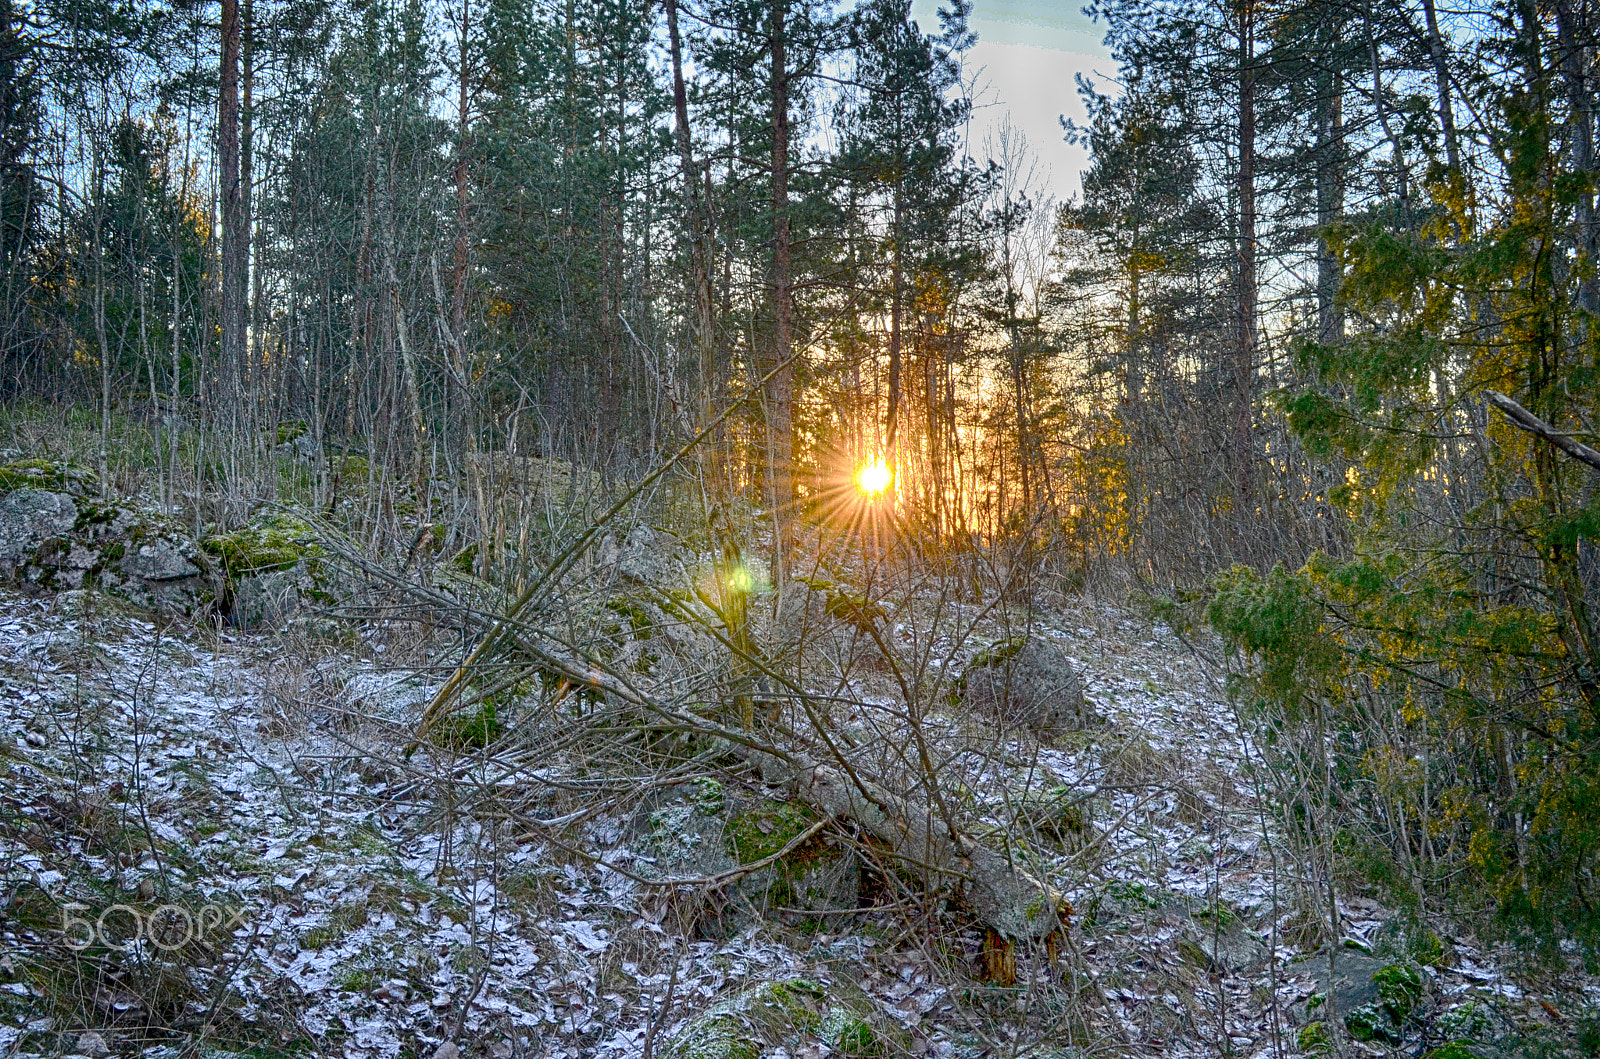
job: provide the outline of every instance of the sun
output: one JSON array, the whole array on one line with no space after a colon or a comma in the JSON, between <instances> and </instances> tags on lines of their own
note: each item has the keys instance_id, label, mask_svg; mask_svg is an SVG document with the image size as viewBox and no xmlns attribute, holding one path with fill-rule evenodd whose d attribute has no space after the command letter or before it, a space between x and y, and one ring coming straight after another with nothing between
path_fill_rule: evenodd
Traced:
<instances>
[{"instance_id":1,"label":"sun","mask_svg":"<svg viewBox=\"0 0 1600 1059\"><path fill-rule=\"evenodd\" d=\"M890 486L893 476L889 467L880 459L875 459L862 465L855 475L856 484L860 491L870 496L882 495Z\"/></svg>"}]
</instances>

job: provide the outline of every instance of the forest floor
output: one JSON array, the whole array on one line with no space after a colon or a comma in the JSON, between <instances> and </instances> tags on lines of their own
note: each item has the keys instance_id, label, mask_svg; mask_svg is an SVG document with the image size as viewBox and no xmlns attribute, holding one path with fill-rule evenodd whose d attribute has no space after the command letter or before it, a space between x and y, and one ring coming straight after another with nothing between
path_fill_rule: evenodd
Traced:
<instances>
[{"instance_id":1,"label":"forest floor","mask_svg":"<svg viewBox=\"0 0 1600 1059\"><path fill-rule=\"evenodd\" d=\"M197 1054L302 1054L386 1057L642 1056L1005 1055L1288 1056L1317 1053L1327 958L1297 865L1273 835L1275 817L1256 795L1251 747L1211 672L1168 631L1114 605L1081 598L1024 617L1076 660L1091 704L1110 724L1042 746L1019 739L1003 747L969 798L980 816L1019 781L1077 796L1062 844L1044 859L1076 911L1061 953L1024 955L1015 987L980 982L977 931L898 902L825 917L756 916L692 939L635 869L648 860L634 813L584 812L534 828L458 811L441 792L466 784L518 784L516 776L478 774L472 758L404 751L439 675L386 661L401 650L377 635L335 643L165 625L103 596L71 591L40 600L6 589L0 616L0 1055ZM1341 895L1340 1015L1364 1009L1375 1031L1357 1053L1414 1055L1459 1040L1458 1056L1496 1054L1506 1040L1563 1034L1563 1021L1600 1004L1600 985L1569 970L1534 970L1437 922L1420 933L1376 900Z\"/></svg>"}]
</instances>

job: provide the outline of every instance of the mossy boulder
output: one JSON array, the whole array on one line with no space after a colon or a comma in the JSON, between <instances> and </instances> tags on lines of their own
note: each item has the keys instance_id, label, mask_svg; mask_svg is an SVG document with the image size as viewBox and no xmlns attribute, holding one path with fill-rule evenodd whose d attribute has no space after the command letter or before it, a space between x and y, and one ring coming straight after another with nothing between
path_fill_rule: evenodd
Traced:
<instances>
[{"instance_id":1,"label":"mossy boulder","mask_svg":"<svg viewBox=\"0 0 1600 1059\"><path fill-rule=\"evenodd\" d=\"M614 573L622 580L654 587L662 587L682 580L686 564L693 562L693 556L683 549L673 534L641 523L631 527L620 541L610 533L601 540L597 561L603 571Z\"/></svg>"},{"instance_id":2,"label":"mossy boulder","mask_svg":"<svg viewBox=\"0 0 1600 1059\"><path fill-rule=\"evenodd\" d=\"M800 654L812 662L845 669L860 663L875 667L884 663L872 637L879 623L887 617L884 607L846 585L818 577L798 577L783 587L768 639L778 651Z\"/></svg>"},{"instance_id":3,"label":"mossy boulder","mask_svg":"<svg viewBox=\"0 0 1600 1059\"><path fill-rule=\"evenodd\" d=\"M789 850L784 856L748 876L741 893L756 909L796 926L818 927L816 913L857 908L861 887L861 865L854 855L835 845L819 834L795 844L819 819L809 808L797 803L765 799L736 808L728 818L724 831L734 858L739 865L752 865Z\"/></svg>"},{"instance_id":4,"label":"mossy boulder","mask_svg":"<svg viewBox=\"0 0 1600 1059\"><path fill-rule=\"evenodd\" d=\"M1346 1030L1355 1041L1396 1046L1417 1028L1428 991L1426 975L1419 967L1408 962L1391 962L1358 953L1341 951L1336 954L1336 972L1330 984L1326 956L1315 957L1307 968L1319 986L1310 1014L1323 1011L1330 991Z\"/></svg>"},{"instance_id":5,"label":"mossy boulder","mask_svg":"<svg viewBox=\"0 0 1600 1059\"><path fill-rule=\"evenodd\" d=\"M1177 942L1181 953L1187 948L1186 959L1196 966L1212 973L1235 974L1251 970L1264 964L1270 956L1270 950L1264 941L1244 923L1239 914L1225 904L1217 903L1193 910L1183 923L1181 939Z\"/></svg>"},{"instance_id":6,"label":"mossy boulder","mask_svg":"<svg viewBox=\"0 0 1600 1059\"><path fill-rule=\"evenodd\" d=\"M717 1002L690 1022L670 1043L670 1053L678 1059L760 1059L781 1047L791 1051L809 1044L823 1044L833 1053L851 1057L868 1057L886 1054L897 1041L860 997L848 1003L837 992L810 980L798 978L760 983Z\"/></svg>"},{"instance_id":7,"label":"mossy boulder","mask_svg":"<svg viewBox=\"0 0 1600 1059\"><path fill-rule=\"evenodd\" d=\"M233 532L208 535L202 542L203 549L218 558L229 577L235 579L288 568L311 558L323 555L314 530L303 520L291 514L282 513L265 516Z\"/></svg>"},{"instance_id":8,"label":"mossy boulder","mask_svg":"<svg viewBox=\"0 0 1600 1059\"><path fill-rule=\"evenodd\" d=\"M278 627L294 616L306 599L329 602L335 595L328 582L332 572L322 561L325 553L318 541L316 532L306 521L290 513L274 513L260 517L240 529L206 536L200 546L219 561L227 577L227 612L230 622L243 628Z\"/></svg>"},{"instance_id":9,"label":"mossy boulder","mask_svg":"<svg viewBox=\"0 0 1600 1059\"><path fill-rule=\"evenodd\" d=\"M1028 827L1042 839L1070 851L1080 848L1097 834L1093 823L1090 800L1072 786L1055 786L1043 789L1031 787L1015 792L1011 799L1018 821Z\"/></svg>"},{"instance_id":10,"label":"mossy boulder","mask_svg":"<svg viewBox=\"0 0 1600 1059\"><path fill-rule=\"evenodd\" d=\"M957 700L971 710L991 716L1007 727L1023 727L1047 738L1105 724L1104 720L1088 705L1080 679L1071 660L1062 649L1042 636L1024 635L993 643L979 652L967 665L953 690Z\"/></svg>"},{"instance_id":11,"label":"mossy boulder","mask_svg":"<svg viewBox=\"0 0 1600 1059\"><path fill-rule=\"evenodd\" d=\"M800 843L776 860L739 875L738 868L753 866L785 850L818 820L804 806L776 800L758 799L722 789L720 784L700 784L679 791L672 801L643 808L633 821L631 846L641 857L637 870L654 878L695 878L730 875L715 923L700 924L708 933L735 932L765 917L805 928L822 926L820 912L853 909L860 901L860 863L853 854L833 844L819 834Z\"/></svg>"},{"instance_id":12,"label":"mossy boulder","mask_svg":"<svg viewBox=\"0 0 1600 1059\"><path fill-rule=\"evenodd\" d=\"M1309 1056L1314 1056L1330 1054L1333 1050L1333 1042L1325 1021L1318 1020L1307 1023L1300 1030L1297 1036L1299 1050Z\"/></svg>"},{"instance_id":13,"label":"mossy boulder","mask_svg":"<svg viewBox=\"0 0 1600 1059\"><path fill-rule=\"evenodd\" d=\"M9 491L0 497L0 566L14 572L16 568L28 563L37 549L49 539L70 533L77 521L78 513L73 497L67 494L29 486Z\"/></svg>"}]
</instances>

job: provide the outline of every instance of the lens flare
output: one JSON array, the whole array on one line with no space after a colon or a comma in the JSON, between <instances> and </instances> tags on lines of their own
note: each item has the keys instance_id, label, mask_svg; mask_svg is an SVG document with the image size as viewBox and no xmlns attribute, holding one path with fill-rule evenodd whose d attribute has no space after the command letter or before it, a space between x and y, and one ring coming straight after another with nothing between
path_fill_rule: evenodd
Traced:
<instances>
[{"instance_id":1,"label":"lens flare","mask_svg":"<svg viewBox=\"0 0 1600 1059\"><path fill-rule=\"evenodd\" d=\"M860 491L870 496L882 495L889 487L892 482L892 472L882 459L875 459L861 466L856 475L856 483Z\"/></svg>"}]
</instances>

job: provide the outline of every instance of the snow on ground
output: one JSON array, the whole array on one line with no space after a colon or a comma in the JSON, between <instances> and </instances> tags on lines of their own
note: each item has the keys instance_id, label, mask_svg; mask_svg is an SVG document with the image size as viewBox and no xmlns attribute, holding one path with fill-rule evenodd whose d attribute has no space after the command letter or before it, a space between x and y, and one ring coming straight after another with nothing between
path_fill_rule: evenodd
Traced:
<instances>
[{"instance_id":1,"label":"snow on ground","mask_svg":"<svg viewBox=\"0 0 1600 1059\"><path fill-rule=\"evenodd\" d=\"M1078 911L1057 965L1024 953L1022 988L1000 989L972 981L976 940L961 931L940 946L892 915L857 915L811 935L758 922L715 941L674 937L650 888L516 825L457 813L425 774L444 765L403 757L407 736L432 688L428 677L382 671L359 646L310 655L268 635L217 635L160 626L97 597L68 593L49 601L0 595L0 1055L124 1053L174 1054L186 1035L263 1057L283 1049L370 1059L432 1055L446 1039L487 1057L665 1055L693 1016L750 983L795 976L858 988L899 1031L891 1049L917 1055L1064 1054L1067 1045L1148 1055L1295 1056L1319 964L1298 948L1291 865L1273 845L1246 766L1254 752L1196 660L1170 634L1105 605L1087 601L1037 624L1081 664L1090 702L1112 722L1107 732L1043 748L1020 738L981 763L972 798L999 815L1018 786L1069 791L1083 808L1076 840L1032 850ZM1496 954L1454 937L1447 958L1426 969L1430 1024L1407 1045L1439 1044L1451 1011L1497 1026L1547 1021L1600 994L1591 980L1514 980ZM1379 949L1392 916L1374 902L1351 898L1341 907L1351 945ZM603 849L626 841L625 821L598 815L573 826L571 844ZM827 1053L814 1039L794 1042L795 1055Z\"/></svg>"}]
</instances>

